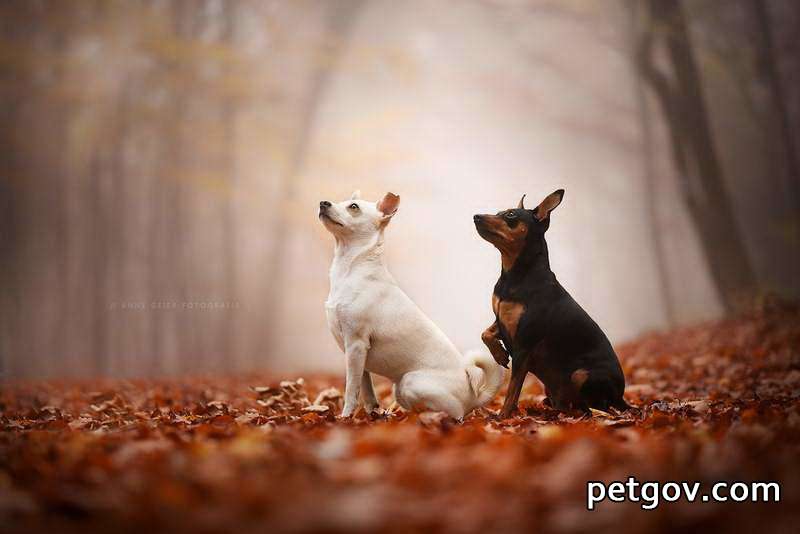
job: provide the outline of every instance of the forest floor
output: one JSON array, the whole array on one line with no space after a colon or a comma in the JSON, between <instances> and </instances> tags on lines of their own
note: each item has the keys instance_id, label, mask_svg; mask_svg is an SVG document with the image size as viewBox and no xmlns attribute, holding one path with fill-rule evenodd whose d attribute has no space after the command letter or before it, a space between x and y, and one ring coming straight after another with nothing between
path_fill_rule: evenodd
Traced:
<instances>
[{"instance_id":1,"label":"forest floor","mask_svg":"<svg viewBox=\"0 0 800 534\"><path fill-rule=\"evenodd\" d=\"M795 532L800 521L800 308L793 305L772 305L740 317L647 336L618 348L628 382L626 397L636 408L624 413L562 414L543 406L540 385L531 378L523 393L520 415L503 421L495 415L504 396L460 423L432 414L409 414L396 410L379 417L360 412L350 422L335 419L341 407L341 377L250 377L141 381L47 382L4 384L0 397L0 530L26 532L265 532L414 531L481 532L534 530L544 532L661 532L706 529L735 532ZM781 485L780 503L662 502L655 510L642 510L643 502L603 502L587 511L587 480L626 481L629 475L641 481L700 481L703 495L715 481L777 481ZM389 406L390 384L378 382L379 397Z\"/></svg>"}]
</instances>

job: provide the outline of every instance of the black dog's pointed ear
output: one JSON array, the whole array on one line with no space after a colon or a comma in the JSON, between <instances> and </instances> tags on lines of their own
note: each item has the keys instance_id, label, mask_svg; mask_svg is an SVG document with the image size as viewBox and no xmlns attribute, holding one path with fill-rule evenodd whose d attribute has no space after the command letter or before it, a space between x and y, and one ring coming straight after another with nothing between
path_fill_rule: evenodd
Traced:
<instances>
[{"instance_id":1,"label":"black dog's pointed ear","mask_svg":"<svg viewBox=\"0 0 800 534\"><path fill-rule=\"evenodd\" d=\"M526 194L523 194L518 204L518 209L524 209L524 200L526 196Z\"/></svg>"},{"instance_id":2,"label":"black dog's pointed ear","mask_svg":"<svg viewBox=\"0 0 800 534\"><path fill-rule=\"evenodd\" d=\"M565 193L564 189L559 189L547 196L534 210L534 215L540 222L548 218L551 211L555 209L561 202Z\"/></svg>"}]
</instances>

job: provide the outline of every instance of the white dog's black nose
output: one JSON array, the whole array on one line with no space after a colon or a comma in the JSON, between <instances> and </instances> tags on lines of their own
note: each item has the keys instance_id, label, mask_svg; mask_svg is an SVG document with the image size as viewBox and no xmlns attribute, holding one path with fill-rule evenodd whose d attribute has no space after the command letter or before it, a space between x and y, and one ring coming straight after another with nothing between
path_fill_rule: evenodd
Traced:
<instances>
[{"instance_id":1,"label":"white dog's black nose","mask_svg":"<svg viewBox=\"0 0 800 534\"><path fill-rule=\"evenodd\" d=\"M331 202L327 201L320 201L320 208L322 209L330 207L332 205Z\"/></svg>"}]
</instances>

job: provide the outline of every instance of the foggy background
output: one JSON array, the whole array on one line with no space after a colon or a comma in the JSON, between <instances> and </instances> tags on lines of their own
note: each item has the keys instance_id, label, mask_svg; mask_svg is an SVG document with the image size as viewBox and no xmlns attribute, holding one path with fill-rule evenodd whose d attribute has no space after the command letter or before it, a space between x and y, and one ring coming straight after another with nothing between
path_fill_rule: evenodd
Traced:
<instances>
[{"instance_id":1,"label":"foggy background","mask_svg":"<svg viewBox=\"0 0 800 534\"><path fill-rule=\"evenodd\" d=\"M617 343L646 332L720 316L764 295L796 297L800 291L800 183L797 160L800 107L798 49L800 6L791 0L601 0L412 0L241 0L63 1L21 0L0 3L0 371L4 377L119 375L126 376L261 370L342 370L344 360L327 328L324 311L333 241L316 218L319 199L342 200L358 187L372 201L391 190L401 196L401 207L386 233L388 267L403 288L461 349L481 347L480 334L493 320L489 298L500 269L498 252L476 235L471 215L513 207L524 192L531 208L555 188L567 189L548 234L552 267L561 282Z\"/></svg>"}]
</instances>

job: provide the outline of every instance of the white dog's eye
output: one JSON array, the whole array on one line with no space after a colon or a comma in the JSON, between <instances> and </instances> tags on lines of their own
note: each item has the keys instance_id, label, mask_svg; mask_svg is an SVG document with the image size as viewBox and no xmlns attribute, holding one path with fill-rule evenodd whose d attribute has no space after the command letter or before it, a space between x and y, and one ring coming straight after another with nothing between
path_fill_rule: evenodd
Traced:
<instances>
[{"instance_id":1,"label":"white dog's eye","mask_svg":"<svg viewBox=\"0 0 800 534\"><path fill-rule=\"evenodd\" d=\"M350 209L353 210L358 210L360 209L358 205L356 203L353 203L347 207Z\"/></svg>"}]
</instances>

